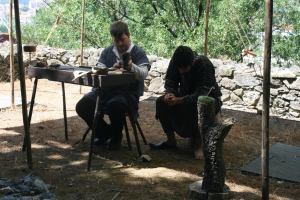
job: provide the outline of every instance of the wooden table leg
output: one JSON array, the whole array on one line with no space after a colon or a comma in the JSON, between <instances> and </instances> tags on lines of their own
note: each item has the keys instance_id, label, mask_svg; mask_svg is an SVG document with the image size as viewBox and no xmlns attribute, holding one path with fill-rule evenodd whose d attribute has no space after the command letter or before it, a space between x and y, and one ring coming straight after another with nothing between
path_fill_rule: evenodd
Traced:
<instances>
[{"instance_id":1,"label":"wooden table leg","mask_svg":"<svg viewBox=\"0 0 300 200\"><path fill-rule=\"evenodd\" d=\"M93 150L93 144L96 130L97 126L98 119L98 115L100 107L101 92L102 88L100 87L98 90L96 105L94 116L94 118L92 132L90 146L89 156L88 160L87 171L90 171L90 167L92 158Z\"/></svg>"},{"instance_id":2,"label":"wooden table leg","mask_svg":"<svg viewBox=\"0 0 300 200\"><path fill-rule=\"evenodd\" d=\"M65 139L68 140L67 120L66 110L66 106L65 91L64 82L61 82L62 84L63 102L63 110L64 118L65 134Z\"/></svg>"},{"instance_id":3,"label":"wooden table leg","mask_svg":"<svg viewBox=\"0 0 300 200\"><path fill-rule=\"evenodd\" d=\"M35 99L36 91L38 80L39 79L35 78L33 89L32 96L30 104L29 114L28 118L29 124L29 129L30 127L31 120L33 109ZM22 151L25 151L26 149L26 145L25 136L24 139L23 144Z\"/></svg>"},{"instance_id":4,"label":"wooden table leg","mask_svg":"<svg viewBox=\"0 0 300 200\"><path fill-rule=\"evenodd\" d=\"M136 143L138 150L139 156L141 156L142 155L140 146L138 137L136 128L135 123L132 107L130 97L130 95L128 90L128 86L126 85L124 85L126 93L126 97L128 102L129 107L128 112L130 121L133 129L136 142Z\"/></svg>"}]
</instances>

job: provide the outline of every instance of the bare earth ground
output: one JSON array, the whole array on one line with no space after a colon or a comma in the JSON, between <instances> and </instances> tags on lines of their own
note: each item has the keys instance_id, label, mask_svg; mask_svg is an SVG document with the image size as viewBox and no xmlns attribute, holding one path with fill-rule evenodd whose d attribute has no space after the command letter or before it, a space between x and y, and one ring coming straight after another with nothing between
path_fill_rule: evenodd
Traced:
<instances>
[{"instance_id":1,"label":"bare earth ground","mask_svg":"<svg viewBox=\"0 0 300 200\"><path fill-rule=\"evenodd\" d=\"M204 162L193 159L193 150L185 146L187 139L178 138L178 146L176 150L153 151L140 140L142 152L152 158L152 162L140 162L133 159L138 154L133 135L130 129L133 151L128 151L126 137L123 138L122 149L115 151L102 150L98 147L95 148L90 172L86 171L90 138L90 133L85 142L74 145L81 138L87 127L83 121L76 114L74 109L77 102L84 94L91 90L87 87L83 87L80 95L78 85L66 84L66 93L69 139L65 141L63 119L61 87L60 83L43 80L39 80L30 131L31 137L33 160L33 169L29 170L26 160L26 153L21 151L24 132L21 106L13 110L9 109L0 111L0 178L20 179L34 171L45 183L54 186L50 191L54 193L58 199L74 200L89 199L112 199L120 191L116 199L190 199L188 195L188 185L202 179L203 175ZM261 116L250 110L233 110L225 107L222 112L223 118L232 117L236 118L236 123L231 130L224 143L224 158L227 166L226 183L231 189L228 199L261 199L261 176L240 174L240 169L256 158L261 152ZM299 146L300 142L299 130L300 126L299 120L285 119L274 116L270 117L270 147L279 142L290 145ZM159 142L165 139L161 126L155 118L155 101L156 97L147 95L140 103L140 115L139 122L148 142ZM282 182L270 177L270 199L300 199L300 183ZM10 95L10 83L1 82L0 86L2 95ZM27 99L30 100L34 81L27 80L26 84L27 90ZM15 82L15 96L20 97L19 82Z\"/></svg>"}]
</instances>

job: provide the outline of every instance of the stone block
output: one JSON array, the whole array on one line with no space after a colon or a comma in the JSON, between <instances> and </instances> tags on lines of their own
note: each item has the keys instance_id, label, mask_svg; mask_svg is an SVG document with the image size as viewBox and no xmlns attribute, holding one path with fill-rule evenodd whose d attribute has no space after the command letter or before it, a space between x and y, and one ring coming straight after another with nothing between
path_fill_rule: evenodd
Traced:
<instances>
[{"instance_id":1,"label":"stone block","mask_svg":"<svg viewBox=\"0 0 300 200\"><path fill-rule=\"evenodd\" d=\"M293 116L294 117L299 117L300 116L300 112L299 114L300 111L294 111L296 110L290 109L289 110L289 114Z\"/></svg>"},{"instance_id":2,"label":"stone block","mask_svg":"<svg viewBox=\"0 0 300 200\"><path fill-rule=\"evenodd\" d=\"M233 75L234 69L233 71L232 66L224 65L220 66L219 65L219 69L218 74L223 77L232 77Z\"/></svg>"},{"instance_id":3,"label":"stone block","mask_svg":"<svg viewBox=\"0 0 300 200\"><path fill-rule=\"evenodd\" d=\"M243 89L241 88L239 89L237 89L233 91L237 96L242 97L243 95Z\"/></svg>"},{"instance_id":4,"label":"stone block","mask_svg":"<svg viewBox=\"0 0 300 200\"><path fill-rule=\"evenodd\" d=\"M98 57L90 56L87 60L87 66L91 66L92 67L96 66L97 63L99 58Z\"/></svg>"},{"instance_id":5,"label":"stone block","mask_svg":"<svg viewBox=\"0 0 300 200\"><path fill-rule=\"evenodd\" d=\"M279 94L288 93L289 91L289 89L285 86L283 86L279 88L278 89Z\"/></svg>"},{"instance_id":6,"label":"stone block","mask_svg":"<svg viewBox=\"0 0 300 200\"><path fill-rule=\"evenodd\" d=\"M290 94L283 94L282 97L284 100L293 101L297 98L297 96L293 94L288 93Z\"/></svg>"},{"instance_id":7,"label":"stone block","mask_svg":"<svg viewBox=\"0 0 300 200\"><path fill-rule=\"evenodd\" d=\"M151 91L155 93L163 93L164 91L164 82L162 78L160 77L159 77L152 79L150 82L150 84L148 88L148 91Z\"/></svg>"},{"instance_id":8,"label":"stone block","mask_svg":"<svg viewBox=\"0 0 300 200\"><path fill-rule=\"evenodd\" d=\"M156 55L148 55L147 57L150 63L151 64L155 62L159 59Z\"/></svg>"},{"instance_id":9,"label":"stone block","mask_svg":"<svg viewBox=\"0 0 300 200\"><path fill-rule=\"evenodd\" d=\"M237 85L230 79L226 77L224 77L223 79L222 77L221 83L220 81L221 86L226 87L224 88L232 90L236 89Z\"/></svg>"},{"instance_id":10,"label":"stone block","mask_svg":"<svg viewBox=\"0 0 300 200\"><path fill-rule=\"evenodd\" d=\"M210 59L210 60L215 68L217 68L222 65L223 65L223 61L220 59Z\"/></svg>"},{"instance_id":11,"label":"stone block","mask_svg":"<svg viewBox=\"0 0 300 200\"><path fill-rule=\"evenodd\" d=\"M276 89L272 89L271 87L270 92L270 94L274 96L277 96L278 94L278 90Z\"/></svg>"},{"instance_id":12,"label":"stone block","mask_svg":"<svg viewBox=\"0 0 300 200\"><path fill-rule=\"evenodd\" d=\"M295 90L300 90L300 77L296 77L298 78L294 81L292 82L294 83L290 84L290 87L288 88Z\"/></svg>"},{"instance_id":13,"label":"stone block","mask_svg":"<svg viewBox=\"0 0 300 200\"><path fill-rule=\"evenodd\" d=\"M231 92L230 96L230 100L236 105L244 105L244 103L241 98L236 95L232 92Z\"/></svg>"},{"instance_id":14,"label":"stone block","mask_svg":"<svg viewBox=\"0 0 300 200\"><path fill-rule=\"evenodd\" d=\"M150 70L148 74L149 76L154 77L160 77L160 73L159 73L156 71L152 71Z\"/></svg>"},{"instance_id":15,"label":"stone block","mask_svg":"<svg viewBox=\"0 0 300 200\"><path fill-rule=\"evenodd\" d=\"M281 87L283 85L282 80L278 79L275 79L271 78L270 83L271 87L275 87L276 88Z\"/></svg>"},{"instance_id":16,"label":"stone block","mask_svg":"<svg viewBox=\"0 0 300 200\"><path fill-rule=\"evenodd\" d=\"M260 96L260 93L258 92L252 91L249 91L245 92L242 98L246 105L251 106L253 106L257 104L259 100Z\"/></svg>"},{"instance_id":17,"label":"stone block","mask_svg":"<svg viewBox=\"0 0 300 200\"><path fill-rule=\"evenodd\" d=\"M277 70L272 71L271 76L273 78L296 78L296 75L290 71L286 69L284 70L279 70L275 71Z\"/></svg>"},{"instance_id":18,"label":"stone block","mask_svg":"<svg viewBox=\"0 0 300 200\"><path fill-rule=\"evenodd\" d=\"M285 104L285 101L279 98L275 98L273 101L273 107L284 108Z\"/></svg>"},{"instance_id":19,"label":"stone block","mask_svg":"<svg viewBox=\"0 0 300 200\"><path fill-rule=\"evenodd\" d=\"M230 100L230 94L231 92L230 91L225 89L221 89L222 94L221 99L221 101L225 102Z\"/></svg>"},{"instance_id":20,"label":"stone block","mask_svg":"<svg viewBox=\"0 0 300 200\"><path fill-rule=\"evenodd\" d=\"M263 93L263 89L262 86L255 86L254 89L259 92L262 93Z\"/></svg>"},{"instance_id":21,"label":"stone block","mask_svg":"<svg viewBox=\"0 0 300 200\"><path fill-rule=\"evenodd\" d=\"M216 74L216 82L219 83L222 79L222 77L221 76Z\"/></svg>"},{"instance_id":22,"label":"stone block","mask_svg":"<svg viewBox=\"0 0 300 200\"><path fill-rule=\"evenodd\" d=\"M249 73L244 73L246 74L237 74L234 76L234 80L237 85L241 87L256 86L261 85L262 83L254 77L253 76L253 75Z\"/></svg>"},{"instance_id":23,"label":"stone block","mask_svg":"<svg viewBox=\"0 0 300 200\"><path fill-rule=\"evenodd\" d=\"M290 108L294 109L292 110L300 111L300 102L298 101L291 101L289 107L290 105Z\"/></svg>"},{"instance_id":24,"label":"stone block","mask_svg":"<svg viewBox=\"0 0 300 200\"><path fill-rule=\"evenodd\" d=\"M55 59L52 59L48 60L47 64L48 62L48 66L54 64L64 65L63 64L61 61Z\"/></svg>"},{"instance_id":25,"label":"stone block","mask_svg":"<svg viewBox=\"0 0 300 200\"><path fill-rule=\"evenodd\" d=\"M202 181L198 181L189 185L188 189L188 193L189 195L192 199L203 200L222 200L227 198L229 194L230 190L228 186L226 185L224 185L222 193L212 193L202 190Z\"/></svg>"}]
</instances>

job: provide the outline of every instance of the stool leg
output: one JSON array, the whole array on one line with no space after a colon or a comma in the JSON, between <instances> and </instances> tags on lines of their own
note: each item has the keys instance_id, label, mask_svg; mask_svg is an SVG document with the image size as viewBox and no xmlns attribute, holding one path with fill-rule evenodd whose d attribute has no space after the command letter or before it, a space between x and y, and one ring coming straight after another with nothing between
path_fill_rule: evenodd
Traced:
<instances>
[{"instance_id":1,"label":"stool leg","mask_svg":"<svg viewBox=\"0 0 300 200\"><path fill-rule=\"evenodd\" d=\"M130 151L132 150L130 138L128 130L127 122L126 121L126 117L124 123L125 128L126 136L128 144L128 147Z\"/></svg>"},{"instance_id":2,"label":"stool leg","mask_svg":"<svg viewBox=\"0 0 300 200\"><path fill-rule=\"evenodd\" d=\"M37 77L34 82L33 90L32 95L30 106L28 119L29 123L29 127L30 129L30 125L32 116L33 109L35 98L36 92L38 81ZM26 147L26 144L25 137L24 135L23 148L22 146L22 151L25 151Z\"/></svg>"},{"instance_id":3,"label":"stool leg","mask_svg":"<svg viewBox=\"0 0 300 200\"><path fill-rule=\"evenodd\" d=\"M136 124L140 133L140 135L141 135L145 145L147 145L147 142L142 131L140 126L137 120L136 119Z\"/></svg>"},{"instance_id":4,"label":"stool leg","mask_svg":"<svg viewBox=\"0 0 300 200\"><path fill-rule=\"evenodd\" d=\"M64 118L65 134L65 139L68 140L68 135L67 120L66 108L66 104L65 91L64 82L62 82L62 86L63 100L63 110Z\"/></svg>"},{"instance_id":5,"label":"stool leg","mask_svg":"<svg viewBox=\"0 0 300 200\"><path fill-rule=\"evenodd\" d=\"M124 85L125 88L127 101L129 106L128 111L129 117L133 130L135 138L136 144L138 150L139 156L142 156L142 154L140 146L138 137L134 118L132 108L130 97L129 91L128 90L128 86L126 85Z\"/></svg>"},{"instance_id":6,"label":"stool leg","mask_svg":"<svg viewBox=\"0 0 300 200\"><path fill-rule=\"evenodd\" d=\"M90 128L87 128L87 129L83 136L82 141L83 143L85 139L90 130Z\"/></svg>"}]
</instances>

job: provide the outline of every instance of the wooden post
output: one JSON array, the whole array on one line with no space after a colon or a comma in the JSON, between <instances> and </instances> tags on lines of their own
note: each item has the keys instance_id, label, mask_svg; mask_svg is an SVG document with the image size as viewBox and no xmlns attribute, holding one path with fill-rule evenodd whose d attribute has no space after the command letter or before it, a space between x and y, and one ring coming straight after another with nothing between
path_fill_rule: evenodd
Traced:
<instances>
[{"instance_id":1,"label":"wooden post","mask_svg":"<svg viewBox=\"0 0 300 200\"><path fill-rule=\"evenodd\" d=\"M18 57L18 63L20 79L20 84L22 101L22 105L23 123L25 134L25 138L27 149L27 162L30 169L32 169L32 157L31 144L29 128L29 122L27 112L27 105L26 92L25 77L23 65L22 45L21 32L20 22L19 11L19 4L18 0L14 0L15 20L16 29Z\"/></svg>"},{"instance_id":2,"label":"wooden post","mask_svg":"<svg viewBox=\"0 0 300 200\"><path fill-rule=\"evenodd\" d=\"M13 109L15 108L14 93L14 57L13 40L12 22L12 0L10 0L9 5L10 5L9 16L9 32L10 50L10 73L11 91L11 108Z\"/></svg>"},{"instance_id":3,"label":"wooden post","mask_svg":"<svg viewBox=\"0 0 300 200\"><path fill-rule=\"evenodd\" d=\"M85 4L85 0L83 0L82 3L82 21L81 36L81 55L80 66L83 66L83 50L84 34L84 20ZM79 93L81 94L82 85L81 87L80 85Z\"/></svg>"},{"instance_id":4,"label":"wooden post","mask_svg":"<svg viewBox=\"0 0 300 200\"><path fill-rule=\"evenodd\" d=\"M204 56L207 56L207 50L208 34L208 24L209 14L209 10L210 0L207 0L206 13L206 19L205 34L205 43L204 52Z\"/></svg>"},{"instance_id":5,"label":"wooden post","mask_svg":"<svg viewBox=\"0 0 300 200\"><path fill-rule=\"evenodd\" d=\"M263 101L262 124L262 200L269 200L269 114L270 92L270 71L271 55L272 33L272 28L273 6L273 0L266 0L266 12L265 17L266 15L265 24L265 39L264 62L264 66L263 89Z\"/></svg>"}]
</instances>

